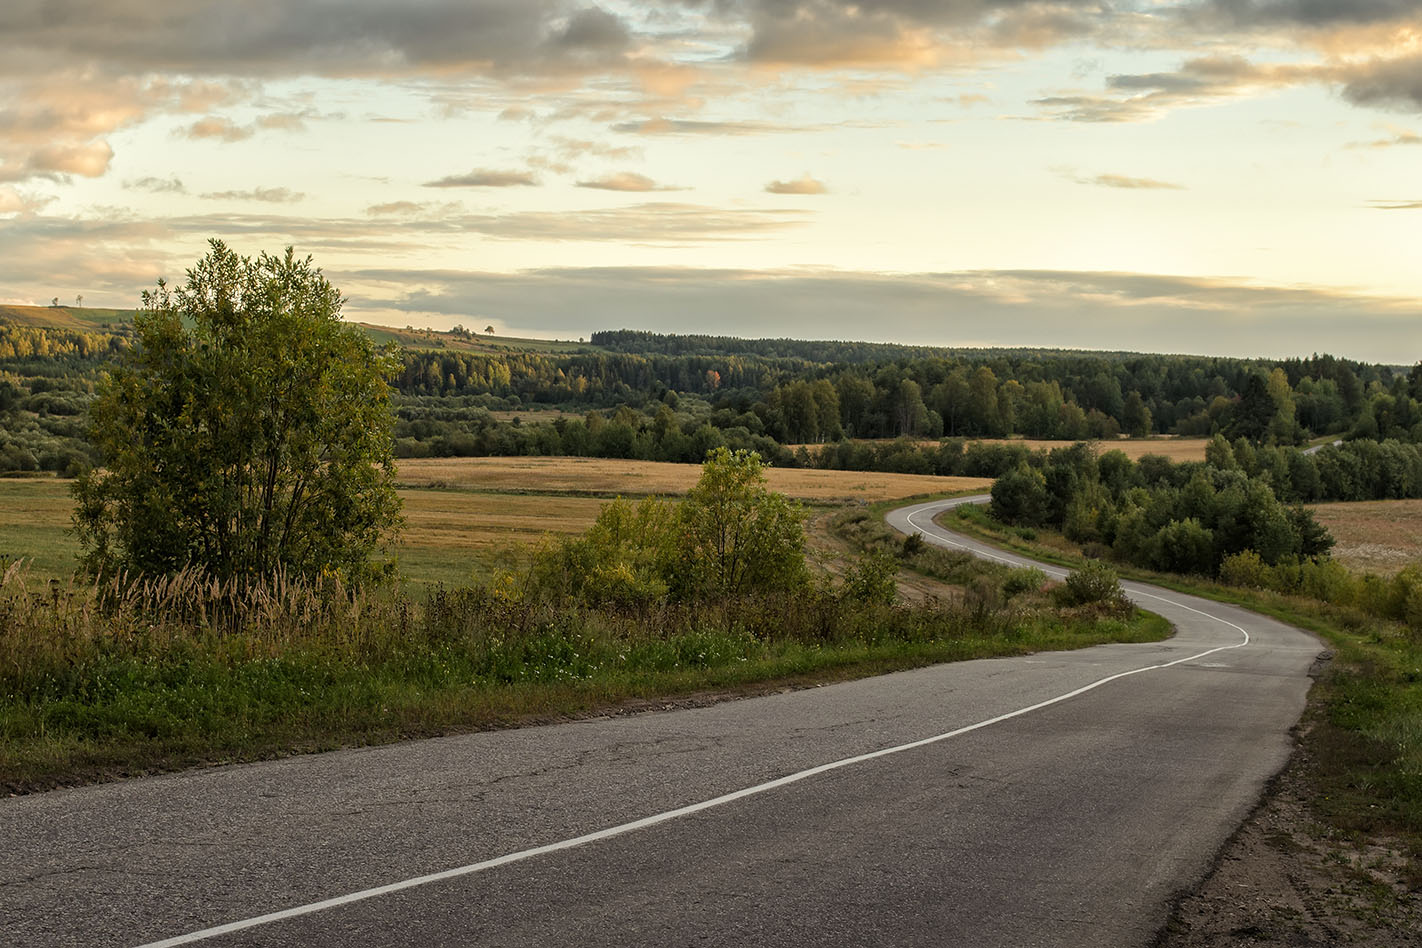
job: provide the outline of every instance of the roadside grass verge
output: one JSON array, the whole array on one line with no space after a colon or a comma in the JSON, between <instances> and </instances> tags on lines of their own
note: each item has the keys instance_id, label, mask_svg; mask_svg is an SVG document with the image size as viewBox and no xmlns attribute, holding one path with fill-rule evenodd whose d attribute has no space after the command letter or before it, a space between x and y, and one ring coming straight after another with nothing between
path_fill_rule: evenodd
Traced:
<instances>
[{"instance_id":1,"label":"roadside grass verge","mask_svg":"<svg viewBox=\"0 0 1422 948\"><path fill-rule=\"evenodd\" d=\"M1330 829L1346 836L1387 837L1399 840L1412 859L1411 882L1422 888L1422 632L1404 624L1368 615L1356 608L1262 589L1233 586L1198 577L1161 574L1122 565L1121 576L1246 607L1317 634L1333 651L1310 693L1301 742L1307 756L1311 802L1319 819ZM1045 561L1073 568L1087 562L1079 547L1052 531L1015 529L992 520L983 506L957 508L939 519L945 527Z\"/></svg>"},{"instance_id":2,"label":"roadside grass verge","mask_svg":"<svg viewBox=\"0 0 1422 948\"><path fill-rule=\"evenodd\" d=\"M0 791L21 792L220 762L254 760L300 752L552 720L604 710L635 700L755 690L856 677L940 662L1082 647L1103 642L1159 640L1170 630L1156 617L1042 608L1022 600L879 604L850 601L828 587L712 603L657 602L599 607L512 600L491 589L433 587L420 598L396 587L361 592L332 582L278 582L258 587L219 587L193 576L103 590L26 583L18 570L0 581Z\"/></svg>"}]
</instances>

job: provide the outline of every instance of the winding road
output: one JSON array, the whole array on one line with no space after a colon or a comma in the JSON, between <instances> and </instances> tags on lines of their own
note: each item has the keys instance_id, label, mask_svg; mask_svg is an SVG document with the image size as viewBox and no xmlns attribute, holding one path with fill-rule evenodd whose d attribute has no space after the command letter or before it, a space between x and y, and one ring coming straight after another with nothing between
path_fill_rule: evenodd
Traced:
<instances>
[{"instance_id":1,"label":"winding road","mask_svg":"<svg viewBox=\"0 0 1422 948\"><path fill-rule=\"evenodd\" d=\"M1129 582L1128 595L1179 629L1169 641L941 665L882 677L689 709L444 738L220 768L0 800L0 942L12 946L718 945L1148 946L1177 894L1194 886L1290 752L1289 730L1302 712L1318 642L1299 630L1231 606ZM946 531L932 518L963 498L899 509L889 522L929 541L1012 562L1027 561Z\"/></svg>"}]
</instances>

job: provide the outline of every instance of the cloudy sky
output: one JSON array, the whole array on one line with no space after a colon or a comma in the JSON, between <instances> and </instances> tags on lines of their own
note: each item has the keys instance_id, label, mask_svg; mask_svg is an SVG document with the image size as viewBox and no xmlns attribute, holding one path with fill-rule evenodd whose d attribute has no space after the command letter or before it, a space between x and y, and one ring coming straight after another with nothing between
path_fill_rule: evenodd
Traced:
<instances>
[{"instance_id":1,"label":"cloudy sky","mask_svg":"<svg viewBox=\"0 0 1422 948\"><path fill-rule=\"evenodd\" d=\"M495 327L500 333L571 338L612 327L959 345L1005 344L1263 355L1326 352L1403 364L1422 356L1422 0L662 0L227 0L7 0L0 8L0 301L130 306L159 276L178 281L215 235L247 255L291 245L315 258L348 297L347 316L395 325Z\"/></svg>"}]
</instances>

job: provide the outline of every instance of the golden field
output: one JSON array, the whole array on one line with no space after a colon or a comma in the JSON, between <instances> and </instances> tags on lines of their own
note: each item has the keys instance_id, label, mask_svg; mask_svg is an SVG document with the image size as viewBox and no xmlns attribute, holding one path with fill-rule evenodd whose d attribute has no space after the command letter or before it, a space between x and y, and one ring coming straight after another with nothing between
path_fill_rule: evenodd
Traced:
<instances>
[{"instance_id":1,"label":"golden field","mask_svg":"<svg viewBox=\"0 0 1422 948\"><path fill-rule=\"evenodd\" d=\"M509 458L406 459L400 462L398 479L402 487L486 491L530 491L603 495L681 494L694 485L700 473L699 465L605 459L517 457ZM769 488L806 502L831 503L859 500L874 502L924 494L990 489L990 478L941 477L899 474L770 468L766 471Z\"/></svg>"},{"instance_id":2,"label":"golden field","mask_svg":"<svg viewBox=\"0 0 1422 948\"><path fill-rule=\"evenodd\" d=\"M1386 575L1395 574L1407 565L1422 560L1422 500L1387 500L1321 504L1312 508L1319 523L1326 527L1337 541L1331 555L1351 569Z\"/></svg>"},{"instance_id":3,"label":"golden field","mask_svg":"<svg viewBox=\"0 0 1422 948\"><path fill-rule=\"evenodd\" d=\"M609 495L683 494L699 477L700 466L567 458L483 458L479 459L412 459L401 462L399 480L406 525L394 550L402 575L418 583L467 581L473 572L519 556L545 536L582 532L594 519ZM0 558L25 558L35 578L67 578L75 567L79 546L69 530L72 505L68 479L0 479ZM921 494L987 488L987 479L769 469L770 486L800 500L816 503L871 502Z\"/></svg>"},{"instance_id":4,"label":"golden field","mask_svg":"<svg viewBox=\"0 0 1422 948\"><path fill-rule=\"evenodd\" d=\"M1173 461L1202 461L1205 457L1205 449L1209 442L1207 438L1185 438L1161 436L1143 439L1124 439L1094 442L1100 453L1118 449L1134 460L1148 454L1165 456ZM974 439L968 443L1023 445L1031 450L1051 450L1072 445L1077 442L1069 441L1020 439ZM821 444L789 445L792 450L803 447L812 454L826 446ZM933 447L940 445L938 441L926 440L918 443L924 446ZM862 443L889 443L890 438L882 441L866 441Z\"/></svg>"}]
</instances>

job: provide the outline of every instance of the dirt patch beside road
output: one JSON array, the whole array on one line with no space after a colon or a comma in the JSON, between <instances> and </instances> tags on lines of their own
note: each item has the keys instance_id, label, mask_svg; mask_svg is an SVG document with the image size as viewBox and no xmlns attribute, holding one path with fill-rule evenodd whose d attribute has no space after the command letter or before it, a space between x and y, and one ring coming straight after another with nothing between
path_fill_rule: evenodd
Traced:
<instances>
[{"instance_id":1,"label":"dirt patch beside road","mask_svg":"<svg viewBox=\"0 0 1422 948\"><path fill-rule=\"evenodd\" d=\"M1353 945L1371 948L1416 948L1422 944L1422 893L1410 891L1403 873L1407 862L1402 852L1377 842L1363 842L1332 835L1313 818L1308 804L1306 775L1310 762L1306 749L1300 749L1272 784L1265 800L1224 848L1214 870L1197 891L1181 899L1155 948L1328 948Z\"/></svg>"}]
</instances>

